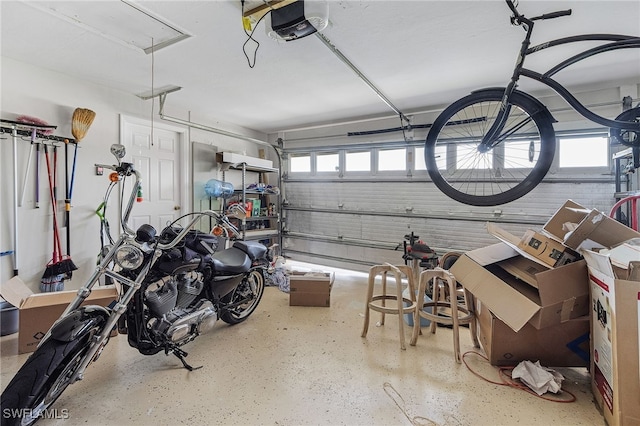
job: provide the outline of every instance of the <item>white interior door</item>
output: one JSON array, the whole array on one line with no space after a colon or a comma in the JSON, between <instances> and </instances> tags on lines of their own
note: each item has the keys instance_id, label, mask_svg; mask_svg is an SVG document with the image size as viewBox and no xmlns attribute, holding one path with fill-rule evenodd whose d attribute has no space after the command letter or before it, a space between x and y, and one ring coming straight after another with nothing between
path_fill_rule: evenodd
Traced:
<instances>
[{"instance_id":1,"label":"white interior door","mask_svg":"<svg viewBox=\"0 0 640 426\"><path fill-rule=\"evenodd\" d=\"M132 162L142 176L143 202L135 205L131 215L130 224L131 228L135 230L141 225L147 223L155 227L158 232L182 214L182 197L181 190L183 186L181 170L181 133L174 130L154 127L152 132L151 126L125 118L121 122L122 128L123 144L127 149L124 161Z\"/></svg>"}]
</instances>

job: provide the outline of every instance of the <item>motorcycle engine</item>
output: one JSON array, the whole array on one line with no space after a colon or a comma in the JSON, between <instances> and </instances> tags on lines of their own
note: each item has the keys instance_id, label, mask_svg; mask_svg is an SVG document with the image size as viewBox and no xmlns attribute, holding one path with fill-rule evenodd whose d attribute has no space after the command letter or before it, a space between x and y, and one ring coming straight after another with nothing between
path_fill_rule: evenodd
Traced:
<instances>
[{"instance_id":1,"label":"motorcycle engine","mask_svg":"<svg viewBox=\"0 0 640 426\"><path fill-rule=\"evenodd\" d=\"M145 301L153 318L149 322L149 328L157 337L176 343L184 343L210 330L218 319L217 313L214 306L209 300L202 298L194 303L199 296L204 286L200 273L193 272L177 275L150 285L145 294Z\"/></svg>"}]
</instances>

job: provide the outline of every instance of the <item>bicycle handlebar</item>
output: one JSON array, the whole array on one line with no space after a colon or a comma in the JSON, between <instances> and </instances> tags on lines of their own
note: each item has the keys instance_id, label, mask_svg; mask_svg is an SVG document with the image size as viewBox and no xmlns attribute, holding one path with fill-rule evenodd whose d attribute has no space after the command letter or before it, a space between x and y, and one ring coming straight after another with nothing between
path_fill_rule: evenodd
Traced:
<instances>
[{"instance_id":1,"label":"bicycle handlebar","mask_svg":"<svg viewBox=\"0 0 640 426\"><path fill-rule=\"evenodd\" d=\"M536 17L530 18L531 21L540 20L553 19L558 17L571 15L572 11L570 8L566 10L553 12L541 15Z\"/></svg>"},{"instance_id":2,"label":"bicycle handlebar","mask_svg":"<svg viewBox=\"0 0 640 426\"><path fill-rule=\"evenodd\" d=\"M508 6L513 13L512 22L513 23L521 24L530 21L543 20L552 19L564 16L572 15L572 10L570 9L548 13L538 16L531 18L526 18L521 14L517 11L516 4L513 0L505 0Z\"/></svg>"},{"instance_id":3,"label":"bicycle handlebar","mask_svg":"<svg viewBox=\"0 0 640 426\"><path fill-rule=\"evenodd\" d=\"M512 12L513 12L514 16L518 16L521 14L519 14L513 1L514 0L506 0L507 5L508 5Z\"/></svg>"}]
</instances>

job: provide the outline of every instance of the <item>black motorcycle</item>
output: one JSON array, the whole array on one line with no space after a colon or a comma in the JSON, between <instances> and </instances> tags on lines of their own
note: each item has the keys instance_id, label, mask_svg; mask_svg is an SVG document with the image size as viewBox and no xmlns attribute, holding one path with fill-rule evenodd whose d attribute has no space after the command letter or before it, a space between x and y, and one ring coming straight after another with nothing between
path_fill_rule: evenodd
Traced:
<instances>
[{"instance_id":1,"label":"black motorcycle","mask_svg":"<svg viewBox=\"0 0 640 426\"><path fill-rule=\"evenodd\" d=\"M258 242L233 240L239 233L227 216L213 211L204 211L184 216L193 216L185 227L178 226L176 221L158 233L151 225L142 225L135 231L129 228L128 219L141 187L140 173L128 162L116 166L100 165L116 172L119 179L136 178L122 218L122 234L103 255L97 268L75 298L41 341L38 347L3 391L1 398L1 425L29 425L46 416L49 408L70 384L82 379L89 364L97 360L114 330L127 334L128 343L142 354L151 355L163 351L179 358L186 369L194 370L185 360L187 353L180 347L212 329L218 319L229 324L237 324L247 319L256 309L262 297L265 283L265 271L269 264L266 247ZM119 297L109 307L81 305L97 283L107 277L117 283ZM215 222L213 235L196 230L195 226L202 217L211 217ZM231 241L229 248L217 248L221 241ZM242 208L237 205L234 214L236 218L241 218Z\"/></svg>"}]
</instances>

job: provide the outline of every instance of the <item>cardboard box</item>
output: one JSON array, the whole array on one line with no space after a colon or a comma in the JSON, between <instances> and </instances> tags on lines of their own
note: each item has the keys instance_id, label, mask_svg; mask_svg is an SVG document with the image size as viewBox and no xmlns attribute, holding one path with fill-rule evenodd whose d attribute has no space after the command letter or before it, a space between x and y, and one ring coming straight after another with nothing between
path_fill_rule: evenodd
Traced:
<instances>
[{"instance_id":1,"label":"cardboard box","mask_svg":"<svg viewBox=\"0 0 640 426\"><path fill-rule=\"evenodd\" d=\"M589 315L574 319L539 330L528 324L516 332L494 315L480 300L476 298L476 306L475 311L479 326L479 340L491 364L497 366L515 365L521 361L528 360L533 362L538 361L545 367L577 367L588 366L589 360Z\"/></svg>"},{"instance_id":2,"label":"cardboard box","mask_svg":"<svg viewBox=\"0 0 640 426\"><path fill-rule=\"evenodd\" d=\"M574 261L580 258L578 254L561 243L547 236L532 230L527 230L519 242L518 247L545 263L547 265L553 267L560 266Z\"/></svg>"},{"instance_id":3,"label":"cardboard box","mask_svg":"<svg viewBox=\"0 0 640 426\"><path fill-rule=\"evenodd\" d=\"M640 425L640 281L627 281L625 276L616 276L607 255L586 251L584 255L588 264L591 290L591 355L592 389L596 402L602 410L606 421L610 426L623 425Z\"/></svg>"},{"instance_id":4,"label":"cardboard box","mask_svg":"<svg viewBox=\"0 0 640 426\"><path fill-rule=\"evenodd\" d=\"M450 269L459 282L514 331L519 331L528 323L538 330L589 314L589 288L586 264L584 260L554 268L550 268L523 256L514 248L504 243L498 243L493 245L470 251L461 256Z\"/></svg>"},{"instance_id":5,"label":"cardboard box","mask_svg":"<svg viewBox=\"0 0 640 426\"><path fill-rule=\"evenodd\" d=\"M615 246L627 240L640 237L640 233L594 209L588 209L569 199L547 222L543 227L543 232L572 249L577 250L582 248L591 249L603 247L608 248Z\"/></svg>"},{"instance_id":6,"label":"cardboard box","mask_svg":"<svg viewBox=\"0 0 640 426\"><path fill-rule=\"evenodd\" d=\"M235 164L239 164L244 163L250 167L273 168L273 162L270 160L262 159L248 156L237 153L229 152L217 153L217 161L222 162Z\"/></svg>"},{"instance_id":7,"label":"cardboard box","mask_svg":"<svg viewBox=\"0 0 640 426\"><path fill-rule=\"evenodd\" d=\"M524 235L520 238L502 229L493 223L489 222L485 225L488 232L506 244L512 247L523 256L534 261L546 266L553 267L561 266L580 259L580 255L560 242L550 237L538 232L531 230L527 230Z\"/></svg>"},{"instance_id":8,"label":"cardboard box","mask_svg":"<svg viewBox=\"0 0 640 426\"><path fill-rule=\"evenodd\" d=\"M627 269L629 268L629 262L636 262L640 261L640 246L624 243L609 250L605 249L600 251L600 253L606 252L609 256L610 261L612 265L618 268Z\"/></svg>"},{"instance_id":9,"label":"cardboard box","mask_svg":"<svg viewBox=\"0 0 640 426\"><path fill-rule=\"evenodd\" d=\"M313 306L330 307L330 294L335 277L334 273L316 272L310 272L292 271L289 276L290 282L290 306Z\"/></svg>"},{"instance_id":10,"label":"cardboard box","mask_svg":"<svg viewBox=\"0 0 640 426\"><path fill-rule=\"evenodd\" d=\"M19 353L26 353L35 351L40 341L63 312L71 301L76 297L77 290L34 294L19 277L14 277L7 282L0 285L0 294L8 301L19 308L19 322L18 349ZM114 286L100 286L93 289L91 294L83 304L107 306L116 299L117 293Z\"/></svg>"}]
</instances>

